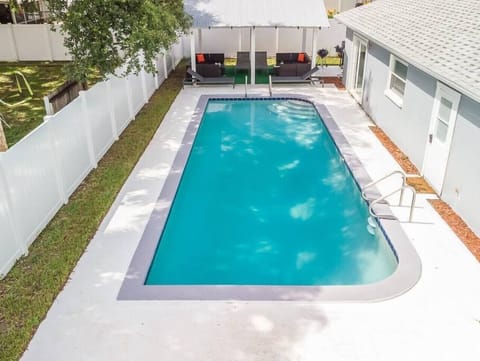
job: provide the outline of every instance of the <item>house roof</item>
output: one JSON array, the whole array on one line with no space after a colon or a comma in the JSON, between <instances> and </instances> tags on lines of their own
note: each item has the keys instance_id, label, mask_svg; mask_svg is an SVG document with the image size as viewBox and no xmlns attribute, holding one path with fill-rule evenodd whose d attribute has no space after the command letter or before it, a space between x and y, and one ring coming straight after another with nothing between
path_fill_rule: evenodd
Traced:
<instances>
[{"instance_id":1,"label":"house roof","mask_svg":"<svg viewBox=\"0 0 480 361\"><path fill-rule=\"evenodd\" d=\"M323 0L302 0L301 2L292 0L184 0L184 8L193 18L193 27L199 28L216 27L272 27L276 26L281 27L329 27L329 24Z\"/></svg>"},{"instance_id":2,"label":"house roof","mask_svg":"<svg viewBox=\"0 0 480 361\"><path fill-rule=\"evenodd\" d=\"M390 51L402 59L480 103L480 0L380 0L348 11L335 16L338 20L359 34L369 39Z\"/></svg>"}]
</instances>

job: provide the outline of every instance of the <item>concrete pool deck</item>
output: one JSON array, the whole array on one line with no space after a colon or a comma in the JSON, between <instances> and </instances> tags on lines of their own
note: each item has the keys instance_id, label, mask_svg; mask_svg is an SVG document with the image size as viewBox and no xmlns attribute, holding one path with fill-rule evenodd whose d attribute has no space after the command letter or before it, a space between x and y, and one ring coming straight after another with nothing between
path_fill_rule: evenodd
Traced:
<instances>
[{"instance_id":1,"label":"concrete pool deck","mask_svg":"<svg viewBox=\"0 0 480 361\"><path fill-rule=\"evenodd\" d=\"M136 166L72 274L70 280L55 301L34 337L22 359L27 361L60 360L160 360L164 361L267 360L283 361L332 360L359 361L402 360L480 360L480 265L429 204L425 195L419 195L412 224L407 222L408 211L407 207L391 207L422 260L422 277L412 289L401 296L377 303L327 303L287 301L117 301L117 295L126 272L169 170L200 95L234 93L242 95L243 88L187 88L180 93L144 154ZM322 99L373 180L393 170L401 169L368 128L372 124L347 92L328 87L275 87L274 92L301 94ZM395 186L392 179L378 188L385 194ZM263 86L249 92L266 95L268 90Z\"/></svg>"}]
</instances>

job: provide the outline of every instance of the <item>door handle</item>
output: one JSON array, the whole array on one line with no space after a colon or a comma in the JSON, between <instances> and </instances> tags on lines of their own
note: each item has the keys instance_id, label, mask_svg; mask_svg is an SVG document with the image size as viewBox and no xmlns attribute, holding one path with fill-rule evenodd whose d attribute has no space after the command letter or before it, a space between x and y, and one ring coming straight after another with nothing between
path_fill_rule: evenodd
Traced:
<instances>
[{"instance_id":1,"label":"door handle","mask_svg":"<svg viewBox=\"0 0 480 361\"><path fill-rule=\"evenodd\" d=\"M433 134L429 134L428 139L429 143L431 144L433 140Z\"/></svg>"}]
</instances>

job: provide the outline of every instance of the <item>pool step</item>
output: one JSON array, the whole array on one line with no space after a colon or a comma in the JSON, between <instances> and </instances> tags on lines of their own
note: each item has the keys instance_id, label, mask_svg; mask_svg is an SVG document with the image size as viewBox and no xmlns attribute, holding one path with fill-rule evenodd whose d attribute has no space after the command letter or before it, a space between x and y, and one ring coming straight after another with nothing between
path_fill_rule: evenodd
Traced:
<instances>
[{"instance_id":1,"label":"pool step","mask_svg":"<svg viewBox=\"0 0 480 361\"><path fill-rule=\"evenodd\" d=\"M378 225L375 220L371 217L368 217L367 222L368 223L366 227L367 230L371 235L375 235L376 233L376 229L378 226Z\"/></svg>"},{"instance_id":2,"label":"pool step","mask_svg":"<svg viewBox=\"0 0 480 361\"><path fill-rule=\"evenodd\" d=\"M366 227L366 228L368 232L369 233L374 236L376 233L375 234L375 229L368 224Z\"/></svg>"},{"instance_id":3,"label":"pool step","mask_svg":"<svg viewBox=\"0 0 480 361\"><path fill-rule=\"evenodd\" d=\"M309 103L303 101L295 100L287 100L286 103L287 103L289 107L300 109L307 109L312 110L312 105Z\"/></svg>"},{"instance_id":4,"label":"pool step","mask_svg":"<svg viewBox=\"0 0 480 361\"><path fill-rule=\"evenodd\" d=\"M299 107L291 104L287 102L280 104L272 104L272 108L279 109L288 111L301 114L315 114L315 110L310 106L311 107Z\"/></svg>"},{"instance_id":5,"label":"pool step","mask_svg":"<svg viewBox=\"0 0 480 361\"><path fill-rule=\"evenodd\" d=\"M316 115L316 112L311 107L307 107L303 106L302 107L296 106L287 102L282 104L272 104L269 108L269 110L278 115L292 117L298 119L309 119Z\"/></svg>"},{"instance_id":6,"label":"pool step","mask_svg":"<svg viewBox=\"0 0 480 361\"><path fill-rule=\"evenodd\" d=\"M315 109L313 108L311 104L307 103L291 101L287 101L282 104L281 105L291 110L296 110L296 111L312 113L316 113Z\"/></svg>"}]
</instances>

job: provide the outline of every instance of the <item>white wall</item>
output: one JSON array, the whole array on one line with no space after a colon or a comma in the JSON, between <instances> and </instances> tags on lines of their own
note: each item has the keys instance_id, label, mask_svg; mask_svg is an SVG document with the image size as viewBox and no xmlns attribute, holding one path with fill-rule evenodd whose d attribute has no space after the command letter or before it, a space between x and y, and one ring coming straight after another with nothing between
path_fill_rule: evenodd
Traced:
<instances>
[{"instance_id":1,"label":"white wall","mask_svg":"<svg viewBox=\"0 0 480 361\"><path fill-rule=\"evenodd\" d=\"M58 32L52 31L49 24L31 24L27 25L23 24L0 24L0 61L66 61L71 59L63 45L63 36Z\"/></svg>"},{"instance_id":2,"label":"white wall","mask_svg":"<svg viewBox=\"0 0 480 361\"><path fill-rule=\"evenodd\" d=\"M479 189L480 181L480 164L478 156L480 152L480 103L474 101L466 96L462 96L459 106L457 120L455 126L442 194L442 198L452 206L452 207L470 226L475 233L480 236L480 193Z\"/></svg>"},{"instance_id":3,"label":"white wall","mask_svg":"<svg viewBox=\"0 0 480 361\"><path fill-rule=\"evenodd\" d=\"M368 48L365 72L365 80L362 107L376 123L410 159L417 167L421 171L423 165L437 82L435 79L411 65L408 66L407 82L402 107L397 106L385 94L389 72L389 62L390 52L370 41ZM448 161L441 198L449 204L461 216L477 235L480 235L480 193L477 188L480 183L480 163L477 158L480 153L480 104L462 94ZM348 65L353 49L352 43L353 33L349 30L347 34L345 66L347 73L350 69ZM348 74L343 78L348 80Z\"/></svg>"},{"instance_id":4,"label":"white wall","mask_svg":"<svg viewBox=\"0 0 480 361\"><path fill-rule=\"evenodd\" d=\"M45 122L0 156L0 278L6 274L21 255L26 253L29 246L92 169L96 167L97 163L166 77L163 58L175 59L167 69L167 73L181 60L182 46L178 42L166 56L161 55L157 60L158 74L148 74L143 71L138 75L131 75L125 78L111 77L106 81L97 84L87 91L81 92L78 98L54 115L45 117Z\"/></svg>"},{"instance_id":5,"label":"white wall","mask_svg":"<svg viewBox=\"0 0 480 361\"><path fill-rule=\"evenodd\" d=\"M402 107L398 106L385 95L389 73L389 65L390 53L374 43L370 42L368 46L368 53L366 62L363 99L363 108L372 118L406 154L419 170L422 168L427 140L436 84L434 79L410 65L408 69L406 88Z\"/></svg>"},{"instance_id":6,"label":"white wall","mask_svg":"<svg viewBox=\"0 0 480 361\"><path fill-rule=\"evenodd\" d=\"M15 42L13 36L13 26L9 24L9 25L0 25L0 61L14 61L18 60L16 53Z\"/></svg>"}]
</instances>

